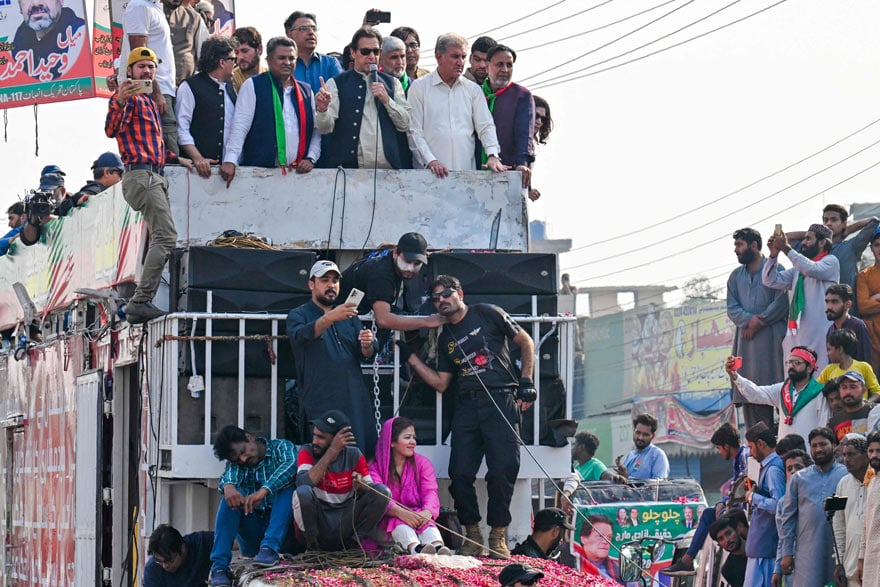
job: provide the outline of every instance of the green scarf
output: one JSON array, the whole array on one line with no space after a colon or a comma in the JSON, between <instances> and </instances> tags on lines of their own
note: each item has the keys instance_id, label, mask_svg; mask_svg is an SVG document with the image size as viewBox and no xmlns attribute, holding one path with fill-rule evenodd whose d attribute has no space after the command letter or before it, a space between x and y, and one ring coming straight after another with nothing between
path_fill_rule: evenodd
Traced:
<instances>
[{"instance_id":1,"label":"green scarf","mask_svg":"<svg viewBox=\"0 0 880 587\"><path fill-rule=\"evenodd\" d=\"M790 314L788 323L788 327L792 332L797 332L798 324L800 317L804 311L805 305L804 274L799 272L790 304ZM823 251L812 260L816 262L828 255L828 251Z\"/></svg>"},{"instance_id":2,"label":"green scarf","mask_svg":"<svg viewBox=\"0 0 880 587\"><path fill-rule=\"evenodd\" d=\"M404 71L399 81L401 82L402 88L405 92L406 92L411 82L405 71Z\"/></svg>"},{"instance_id":3,"label":"green scarf","mask_svg":"<svg viewBox=\"0 0 880 587\"><path fill-rule=\"evenodd\" d=\"M512 82L494 92L493 91L490 85L488 75L482 85L483 92L486 97L490 113L494 113L494 109L496 98L507 90L512 86ZM484 165L487 163L488 157L485 149L482 149L482 164Z\"/></svg>"},{"instance_id":4,"label":"green scarf","mask_svg":"<svg viewBox=\"0 0 880 587\"><path fill-rule=\"evenodd\" d=\"M270 80L273 94L273 103L275 123L275 129L277 148L278 152L277 154L279 166L283 169L286 167L287 160L286 149L286 136L283 115L282 97L274 80Z\"/></svg>"}]
</instances>

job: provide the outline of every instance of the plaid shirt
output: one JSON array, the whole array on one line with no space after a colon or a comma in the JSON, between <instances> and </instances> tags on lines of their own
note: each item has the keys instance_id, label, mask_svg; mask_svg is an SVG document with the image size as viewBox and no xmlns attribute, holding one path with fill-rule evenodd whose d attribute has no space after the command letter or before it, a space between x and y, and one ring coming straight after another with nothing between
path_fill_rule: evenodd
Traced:
<instances>
[{"instance_id":1,"label":"plaid shirt","mask_svg":"<svg viewBox=\"0 0 880 587\"><path fill-rule=\"evenodd\" d=\"M116 100L118 92L110 98L109 108L105 124L105 133L110 138L116 138L121 157L125 164L149 164L162 168L172 154L166 150L162 133L161 115L156 104L150 95L138 94L131 96L123 108Z\"/></svg>"},{"instance_id":2,"label":"plaid shirt","mask_svg":"<svg viewBox=\"0 0 880 587\"><path fill-rule=\"evenodd\" d=\"M258 437L257 441L266 444L266 453L264 457L256 467L245 467L228 461L225 470L219 481L219 490L222 494L225 485L230 484L235 486L246 496L251 494L264 487L269 491L269 496L255 509L260 510L271 509L274 496L277 492L294 484L297 471L297 447L291 442L284 439L269 440Z\"/></svg>"}]
</instances>

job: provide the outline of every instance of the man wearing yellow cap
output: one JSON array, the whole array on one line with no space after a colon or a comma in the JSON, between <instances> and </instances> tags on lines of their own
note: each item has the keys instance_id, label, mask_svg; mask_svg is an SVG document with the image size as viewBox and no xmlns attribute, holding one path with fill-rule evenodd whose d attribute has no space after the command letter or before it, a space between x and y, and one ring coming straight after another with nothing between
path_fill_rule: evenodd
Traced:
<instances>
[{"instance_id":1,"label":"man wearing yellow cap","mask_svg":"<svg viewBox=\"0 0 880 587\"><path fill-rule=\"evenodd\" d=\"M155 80L158 59L155 52L145 47L137 47L128 55L127 78L110 99L105 126L106 135L117 140L120 154L125 167L122 183L123 197L134 210L141 212L150 233L149 246L144 260L141 278L136 290L126 307L126 319L133 324L139 324L165 314L151 303L157 290L165 263L176 243L177 236L171 213L168 192L168 183L164 176L164 166L169 159L177 161L177 156L166 148L162 133L162 121L159 109L154 99L151 86ZM191 168L191 160L179 158L181 164Z\"/></svg>"}]
</instances>

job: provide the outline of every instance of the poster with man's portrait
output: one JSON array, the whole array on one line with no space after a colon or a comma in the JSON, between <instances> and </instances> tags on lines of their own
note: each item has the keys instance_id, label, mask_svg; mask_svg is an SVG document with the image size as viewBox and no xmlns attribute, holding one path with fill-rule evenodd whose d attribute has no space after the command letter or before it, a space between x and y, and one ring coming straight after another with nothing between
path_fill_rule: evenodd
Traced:
<instances>
[{"instance_id":1,"label":"poster with man's portrait","mask_svg":"<svg viewBox=\"0 0 880 587\"><path fill-rule=\"evenodd\" d=\"M94 96L92 80L92 62L84 0L10 0L0 4L0 109L24 105L85 98Z\"/></svg>"}]
</instances>

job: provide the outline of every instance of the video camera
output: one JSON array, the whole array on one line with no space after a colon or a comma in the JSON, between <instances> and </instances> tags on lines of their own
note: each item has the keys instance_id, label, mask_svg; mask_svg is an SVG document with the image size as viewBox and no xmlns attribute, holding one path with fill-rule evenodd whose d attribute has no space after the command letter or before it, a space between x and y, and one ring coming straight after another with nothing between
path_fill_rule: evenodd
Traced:
<instances>
[{"instance_id":1,"label":"video camera","mask_svg":"<svg viewBox=\"0 0 880 587\"><path fill-rule=\"evenodd\" d=\"M33 224L38 224L39 220L51 215L55 207L55 199L53 191L33 191L25 198L25 211L29 221Z\"/></svg>"}]
</instances>

